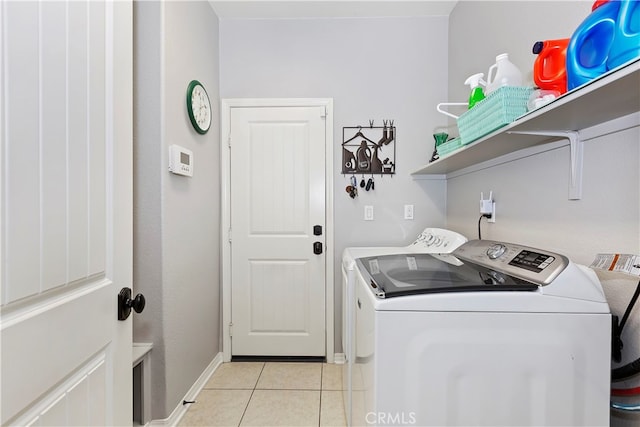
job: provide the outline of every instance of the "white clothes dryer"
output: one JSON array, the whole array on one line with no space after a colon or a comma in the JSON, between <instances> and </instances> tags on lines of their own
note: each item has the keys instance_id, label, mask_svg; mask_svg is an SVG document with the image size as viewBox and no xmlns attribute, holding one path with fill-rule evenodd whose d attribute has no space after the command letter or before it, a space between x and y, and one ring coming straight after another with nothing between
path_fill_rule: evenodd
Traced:
<instances>
[{"instance_id":1,"label":"white clothes dryer","mask_svg":"<svg viewBox=\"0 0 640 427\"><path fill-rule=\"evenodd\" d=\"M351 415L352 411L352 391L353 365L355 358L353 342L355 338L355 288L357 283L356 264L356 259L363 257L413 253L448 254L467 241L465 237L453 231L439 228L427 227L418 236L415 241L407 246L397 247L353 247L347 248L343 251L342 264L342 345L345 358L343 366L342 385L345 412L348 426L352 425ZM361 383L356 377L356 385Z\"/></svg>"}]
</instances>

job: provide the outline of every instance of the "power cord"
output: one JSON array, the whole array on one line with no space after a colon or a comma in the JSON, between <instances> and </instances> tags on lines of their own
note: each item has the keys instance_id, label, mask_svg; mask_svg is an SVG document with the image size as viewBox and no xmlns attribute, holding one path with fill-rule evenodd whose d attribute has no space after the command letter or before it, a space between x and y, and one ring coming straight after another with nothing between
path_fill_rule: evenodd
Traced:
<instances>
[{"instance_id":1,"label":"power cord","mask_svg":"<svg viewBox=\"0 0 640 427\"><path fill-rule=\"evenodd\" d=\"M621 321L618 322L618 316L613 316L612 329L612 359L617 362L621 362L621 353L623 346L622 340L621 338L623 329L640 295L640 281L639 281L635 291L624 313ZM640 373L640 357L635 360L621 367L616 368L612 370L612 380L617 381L633 376Z\"/></svg>"},{"instance_id":2,"label":"power cord","mask_svg":"<svg viewBox=\"0 0 640 427\"><path fill-rule=\"evenodd\" d=\"M481 221L483 217L489 219L492 217L492 214L483 214L479 217L478 224L478 240L482 240L481 233Z\"/></svg>"},{"instance_id":3,"label":"power cord","mask_svg":"<svg viewBox=\"0 0 640 427\"><path fill-rule=\"evenodd\" d=\"M640 280L620 322L618 324L618 317L613 315L612 359L618 363L621 359L621 352L623 345L621 338L622 331L640 295ZM611 378L613 382L624 380L640 373L640 357L621 367L616 368L611 370ZM620 411L629 412L640 412L640 404L630 404L610 401L611 407ZM612 389L612 395L619 396L634 396L640 394L640 387L629 389Z\"/></svg>"}]
</instances>

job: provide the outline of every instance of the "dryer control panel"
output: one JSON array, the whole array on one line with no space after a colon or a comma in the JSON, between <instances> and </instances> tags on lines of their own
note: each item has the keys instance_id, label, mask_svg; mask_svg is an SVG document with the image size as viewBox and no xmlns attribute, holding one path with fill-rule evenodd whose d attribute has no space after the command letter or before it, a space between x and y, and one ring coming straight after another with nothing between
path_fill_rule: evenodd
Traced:
<instances>
[{"instance_id":1,"label":"dryer control panel","mask_svg":"<svg viewBox=\"0 0 640 427\"><path fill-rule=\"evenodd\" d=\"M443 254L452 252L461 245L468 241L465 237L458 233L450 230L437 228L425 228L418 236L416 240L412 244L407 247L407 249L421 253L438 253Z\"/></svg>"},{"instance_id":2,"label":"dryer control panel","mask_svg":"<svg viewBox=\"0 0 640 427\"><path fill-rule=\"evenodd\" d=\"M548 285L569 265L569 259L562 255L516 244L486 240L472 240L462 245L453 252L454 256L460 260L469 262L515 277L540 285Z\"/></svg>"}]
</instances>

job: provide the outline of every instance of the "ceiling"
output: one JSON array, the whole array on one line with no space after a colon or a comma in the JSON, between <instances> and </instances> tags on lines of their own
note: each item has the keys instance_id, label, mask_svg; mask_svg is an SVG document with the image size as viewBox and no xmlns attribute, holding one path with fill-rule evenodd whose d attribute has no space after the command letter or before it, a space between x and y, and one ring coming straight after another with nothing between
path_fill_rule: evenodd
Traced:
<instances>
[{"instance_id":1,"label":"ceiling","mask_svg":"<svg viewBox=\"0 0 640 427\"><path fill-rule=\"evenodd\" d=\"M423 16L448 16L456 4L456 0L415 0L411 1L395 0L374 0L364 1L342 0L296 0L282 1L260 0L208 0L220 19L231 19L235 18L250 19L320 18L364 17Z\"/></svg>"}]
</instances>

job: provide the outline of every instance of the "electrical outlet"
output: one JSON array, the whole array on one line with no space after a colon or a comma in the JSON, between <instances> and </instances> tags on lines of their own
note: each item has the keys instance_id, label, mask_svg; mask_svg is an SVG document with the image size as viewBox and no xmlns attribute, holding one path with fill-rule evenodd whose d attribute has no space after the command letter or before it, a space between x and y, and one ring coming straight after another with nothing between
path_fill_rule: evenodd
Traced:
<instances>
[{"instance_id":1,"label":"electrical outlet","mask_svg":"<svg viewBox=\"0 0 640 427\"><path fill-rule=\"evenodd\" d=\"M414 205L404 205L404 219L409 220L413 220L414 218Z\"/></svg>"},{"instance_id":2,"label":"electrical outlet","mask_svg":"<svg viewBox=\"0 0 640 427\"><path fill-rule=\"evenodd\" d=\"M364 220L370 221L374 220L374 209L372 205L365 205L364 208Z\"/></svg>"}]
</instances>

